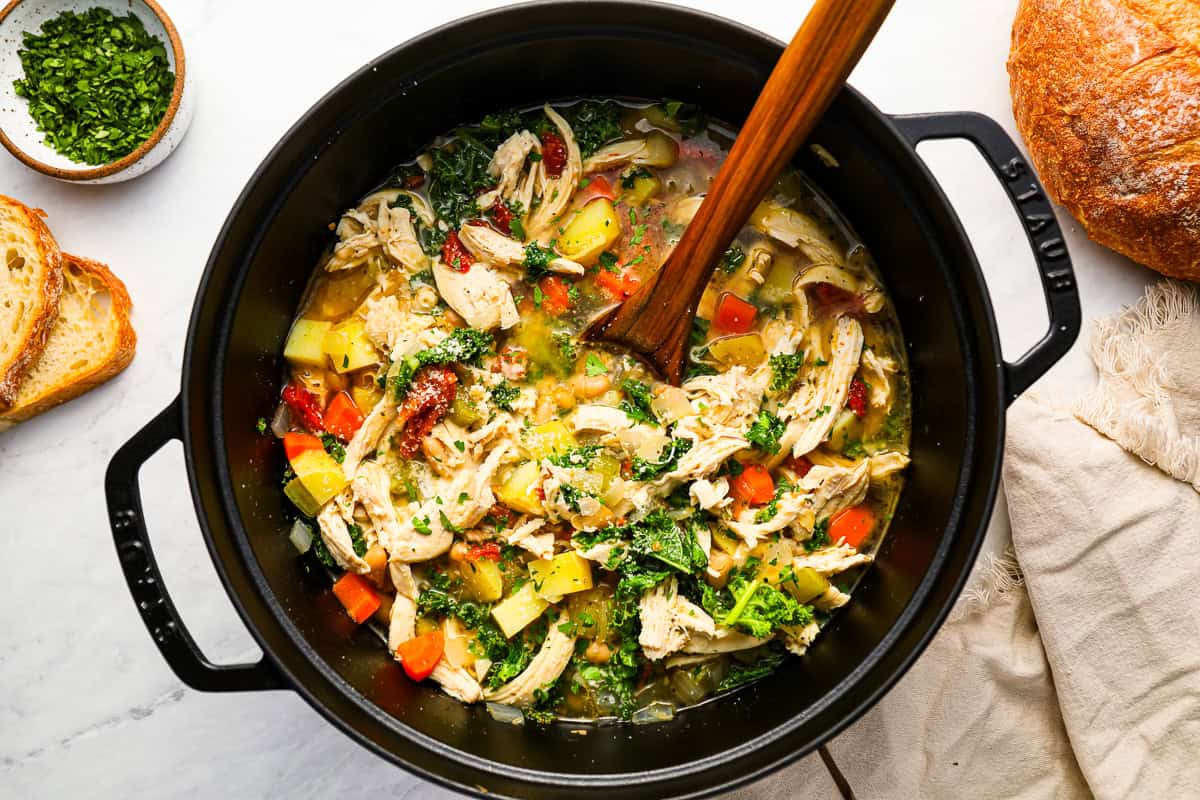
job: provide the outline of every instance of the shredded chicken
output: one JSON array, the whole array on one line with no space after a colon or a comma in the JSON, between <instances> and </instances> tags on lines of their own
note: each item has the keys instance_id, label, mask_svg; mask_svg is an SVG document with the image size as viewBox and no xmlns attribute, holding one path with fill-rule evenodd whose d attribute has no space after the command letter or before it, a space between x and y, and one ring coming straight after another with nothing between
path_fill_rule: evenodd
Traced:
<instances>
[{"instance_id":1,"label":"shredded chicken","mask_svg":"<svg viewBox=\"0 0 1200 800\"><path fill-rule=\"evenodd\" d=\"M798 656L802 655L806 652L807 648L820 632L819 626L815 622L811 622L802 628L789 630L785 633L784 642L787 649L792 653Z\"/></svg>"},{"instance_id":2,"label":"shredded chicken","mask_svg":"<svg viewBox=\"0 0 1200 800\"><path fill-rule=\"evenodd\" d=\"M890 401L890 376L897 372L897 365L892 359L878 356L870 349L864 349L861 358L861 370L865 381L870 387L869 398L872 406L879 408L886 408Z\"/></svg>"},{"instance_id":3,"label":"shredded chicken","mask_svg":"<svg viewBox=\"0 0 1200 800\"><path fill-rule=\"evenodd\" d=\"M355 553L347 522L336 502L331 500L322 508L317 517L320 535L333 558L342 569L360 574L370 573L370 566L359 556Z\"/></svg>"},{"instance_id":4,"label":"shredded chicken","mask_svg":"<svg viewBox=\"0 0 1200 800\"><path fill-rule=\"evenodd\" d=\"M342 466L347 478L352 480L356 474L359 466L367 456L374 452L384 433L397 417L399 407L393 393L389 391L368 415L345 449L345 456Z\"/></svg>"},{"instance_id":5,"label":"shredded chicken","mask_svg":"<svg viewBox=\"0 0 1200 800\"><path fill-rule=\"evenodd\" d=\"M489 165L489 174L498 179L497 189L480 196L478 205L482 209L490 208L498 198L502 197L514 205L518 205L527 212L531 208L534 190L542 178L542 165L540 161L534 162L523 180L522 175L528 158L531 153L541 154L541 144L537 137L529 131L520 131L512 135L498 147Z\"/></svg>"},{"instance_id":6,"label":"shredded chicken","mask_svg":"<svg viewBox=\"0 0 1200 800\"><path fill-rule=\"evenodd\" d=\"M567 158L561 174L558 178L551 178L542 170L539 191L541 202L531 216L528 226L529 234L534 238L539 238L557 224L557 219L568 207L582 175L582 162L579 148L572 130L567 122L560 114L547 104L543 107L545 113L555 125L565 144L567 152Z\"/></svg>"},{"instance_id":7,"label":"shredded chicken","mask_svg":"<svg viewBox=\"0 0 1200 800\"><path fill-rule=\"evenodd\" d=\"M870 563L872 559L870 555L858 552L854 548L842 543L812 552L798 555L793 561L794 568L798 570L808 566L825 577L839 573L860 565Z\"/></svg>"},{"instance_id":8,"label":"shredded chicken","mask_svg":"<svg viewBox=\"0 0 1200 800\"><path fill-rule=\"evenodd\" d=\"M505 267L522 265L525 258L525 248L521 243L485 225L466 224L459 231L459 239L475 258L497 266Z\"/></svg>"},{"instance_id":9,"label":"shredded chicken","mask_svg":"<svg viewBox=\"0 0 1200 800\"><path fill-rule=\"evenodd\" d=\"M719 627L714 635L696 632L691 635L682 649L684 653L695 654L707 654L724 653L750 649L766 643L771 639L753 637L731 628Z\"/></svg>"},{"instance_id":10,"label":"shredded chicken","mask_svg":"<svg viewBox=\"0 0 1200 800\"><path fill-rule=\"evenodd\" d=\"M780 418L789 421L780 442L780 452L771 459L772 466L783 460L789 452L796 457L805 455L817 447L827 436L846 401L849 385L858 366L863 344L863 331L858 321L848 316L842 316L837 319L830 363L822 367L812 366L808 372L808 380L788 401L781 409Z\"/></svg>"},{"instance_id":11,"label":"shredded chicken","mask_svg":"<svg viewBox=\"0 0 1200 800\"><path fill-rule=\"evenodd\" d=\"M554 535L552 531L536 533L546 525L546 519L539 517L535 517L519 523L513 528L503 534L507 543L513 546L521 547L541 559L550 559L554 553Z\"/></svg>"},{"instance_id":12,"label":"shredded chicken","mask_svg":"<svg viewBox=\"0 0 1200 800\"><path fill-rule=\"evenodd\" d=\"M383 467L375 462L364 462L359 468L351 484L355 498L364 508L371 520L375 535L386 550L388 542L395 541L400 535L400 528L391 499L390 490L391 479Z\"/></svg>"},{"instance_id":13,"label":"shredded chicken","mask_svg":"<svg viewBox=\"0 0 1200 800\"><path fill-rule=\"evenodd\" d=\"M551 625L543 644L528 666L514 679L498 689L486 692L485 697L490 701L523 707L532 703L535 691L558 678L569 663L574 651L575 637L569 636L559 629L559 625Z\"/></svg>"},{"instance_id":14,"label":"shredded chicken","mask_svg":"<svg viewBox=\"0 0 1200 800\"><path fill-rule=\"evenodd\" d=\"M643 137L638 139L622 140L603 146L583 163L582 169L585 174L606 171L629 163L646 150L646 141Z\"/></svg>"},{"instance_id":15,"label":"shredded chicken","mask_svg":"<svg viewBox=\"0 0 1200 800\"><path fill-rule=\"evenodd\" d=\"M870 480L874 482L883 480L904 469L911 462L908 456L898 452L884 452L873 455L868 459Z\"/></svg>"},{"instance_id":16,"label":"shredded chicken","mask_svg":"<svg viewBox=\"0 0 1200 800\"><path fill-rule=\"evenodd\" d=\"M639 611L642 629L638 640L647 658L653 661L658 661L682 649L692 634L696 633L711 637L716 635L715 623L708 613L678 593L676 578L670 578L644 594L639 603Z\"/></svg>"},{"instance_id":17,"label":"shredded chicken","mask_svg":"<svg viewBox=\"0 0 1200 800\"><path fill-rule=\"evenodd\" d=\"M814 263L840 266L845 263L844 255L824 230L810 217L797 211L773 203L769 203L759 207L752 218L756 227L772 238L787 245L798 249Z\"/></svg>"},{"instance_id":18,"label":"shredded chicken","mask_svg":"<svg viewBox=\"0 0 1200 800\"><path fill-rule=\"evenodd\" d=\"M435 259L433 269L434 278L439 292L446 303L472 327L482 330L503 329L511 328L521 320L513 298L509 284L497 273L484 263L476 263L466 272L459 272L443 264L440 259Z\"/></svg>"}]
</instances>

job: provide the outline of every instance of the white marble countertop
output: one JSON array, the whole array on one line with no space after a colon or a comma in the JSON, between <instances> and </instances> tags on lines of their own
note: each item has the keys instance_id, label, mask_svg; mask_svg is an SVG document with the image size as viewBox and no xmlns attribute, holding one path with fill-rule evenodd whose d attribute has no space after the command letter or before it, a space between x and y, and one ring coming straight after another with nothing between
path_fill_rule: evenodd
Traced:
<instances>
[{"instance_id":1,"label":"white marble countertop","mask_svg":"<svg viewBox=\"0 0 1200 800\"><path fill-rule=\"evenodd\" d=\"M451 797L356 746L290 692L213 696L183 688L157 652L132 605L113 550L102 492L104 468L115 450L176 395L189 310L210 246L229 207L251 172L275 141L311 103L366 60L437 24L502 3L483 0L442 0L438 3L350 0L332 5L318 0L162 0L183 35L196 92L197 116L185 141L167 162L141 179L110 187L73 186L50 181L0 153L0 191L47 210L51 227L64 249L104 260L125 280L135 303L140 352L121 378L68 405L0 435L0 531L8 555L0 563L0 584L5 587L0 623L0 795L10 797L325 797L330 796ZM1004 67L1015 0L903 0L852 77L852 83L886 112L977 110L1013 129ZM1008 356L1013 358L1042 335L1046 322L1033 262L1016 217L984 163L966 142L928 144L921 149L962 217L984 266ZM258 652L222 590L201 540L186 485L181 448L177 443L161 452L142 473L146 510L159 563L188 627L214 661L248 660ZM1135 300L1151 274L1089 242L1064 218L1088 319ZM693 0L687 4L732 17L786 40L811 4L767 0ZM1045 380L1075 394L1092 380L1085 335ZM1009 537L1002 502L991 527L988 548L1001 549Z\"/></svg>"}]
</instances>

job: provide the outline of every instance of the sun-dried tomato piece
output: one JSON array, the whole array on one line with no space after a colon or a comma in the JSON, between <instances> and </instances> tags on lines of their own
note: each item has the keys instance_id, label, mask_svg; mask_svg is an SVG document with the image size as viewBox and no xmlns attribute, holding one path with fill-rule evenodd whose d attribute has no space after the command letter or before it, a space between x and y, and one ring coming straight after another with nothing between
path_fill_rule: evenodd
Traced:
<instances>
[{"instance_id":1,"label":"sun-dried tomato piece","mask_svg":"<svg viewBox=\"0 0 1200 800\"><path fill-rule=\"evenodd\" d=\"M541 134L543 166L548 176L555 178L560 177L566 164L567 158L567 149L563 138L553 131L546 131Z\"/></svg>"},{"instance_id":2,"label":"sun-dried tomato piece","mask_svg":"<svg viewBox=\"0 0 1200 800\"><path fill-rule=\"evenodd\" d=\"M487 559L497 561L501 561L501 550L499 544L492 542L488 542L478 545L472 546L468 551L466 555L467 560L473 562L483 559Z\"/></svg>"},{"instance_id":3,"label":"sun-dried tomato piece","mask_svg":"<svg viewBox=\"0 0 1200 800\"><path fill-rule=\"evenodd\" d=\"M456 231L452 230L448 233L442 249L442 262L448 267L459 272L466 273L474 263L470 254L460 240Z\"/></svg>"},{"instance_id":4,"label":"sun-dried tomato piece","mask_svg":"<svg viewBox=\"0 0 1200 800\"><path fill-rule=\"evenodd\" d=\"M312 432L317 433L324 431L324 424L323 411L315 395L296 383L291 383L283 390L282 397L294 416L307 428Z\"/></svg>"},{"instance_id":5,"label":"sun-dried tomato piece","mask_svg":"<svg viewBox=\"0 0 1200 800\"><path fill-rule=\"evenodd\" d=\"M418 450L422 441L430 431L446 414L456 395L458 378L449 366L425 366L415 374L413 384L398 413L398 421L404 426L396 444L397 451L403 458L411 458Z\"/></svg>"},{"instance_id":6,"label":"sun-dried tomato piece","mask_svg":"<svg viewBox=\"0 0 1200 800\"><path fill-rule=\"evenodd\" d=\"M513 212L503 202L497 202L490 210L490 216L493 223L498 230L506 235L511 234L511 222L514 217Z\"/></svg>"},{"instance_id":7,"label":"sun-dried tomato piece","mask_svg":"<svg viewBox=\"0 0 1200 800\"><path fill-rule=\"evenodd\" d=\"M858 378L854 378L849 387L846 404L860 420L867 414L867 387L865 383Z\"/></svg>"},{"instance_id":8,"label":"sun-dried tomato piece","mask_svg":"<svg viewBox=\"0 0 1200 800\"><path fill-rule=\"evenodd\" d=\"M789 456L785 463L786 466L796 473L798 477L802 478L806 476L813 466L813 463L805 456Z\"/></svg>"}]
</instances>

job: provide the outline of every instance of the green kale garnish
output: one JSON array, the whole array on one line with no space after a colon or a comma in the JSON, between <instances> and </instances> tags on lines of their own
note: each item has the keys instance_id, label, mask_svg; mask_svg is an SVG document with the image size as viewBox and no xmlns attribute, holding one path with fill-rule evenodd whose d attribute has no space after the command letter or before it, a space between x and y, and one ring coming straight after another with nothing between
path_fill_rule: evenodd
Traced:
<instances>
[{"instance_id":1,"label":"green kale garnish","mask_svg":"<svg viewBox=\"0 0 1200 800\"><path fill-rule=\"evenodd\" d=\"M596 456L604 447L599 444L589 444L573 448L563 453L550 455L547 459L553 465L565 468L578 468L585 469L589 467Z\"/></svg>"},{"instance_id":2,"label":"green kale garnish","mask_svg":"<svg viewBox=\"0 0 1200 800\"><path fill-rule=\"evenodd\" d=\"M354 553L361 558L366 554L368 548L363 533L363 529L358 525L350 522L347 526L351 541Z\"/></svg>"},{"instance_id":3,"label":"green kale garnish","mask_svg":"<svg viewBox=\"0 0 1200 800\"><path fill-rule=\"evenodd\" d=\"M786 429L785 423L769 411L762 410L755 421L745 434L745 438L758 449L763 452L773 454L778 453L780 448L779 441Z\"/></svg>"},{"instance_id":4,"label":"green kale garnish","mask_svg":"<svg viewBox=\"0 0 1200 800\"><path fill-rule=\"evenodd\" d=\"M570 510L576 513L582 513L580 503L583 498L588 497L594 498L596 496L590 492L581 489L571 484L563 484L560 487L559 491L560 497Z\"/></svg>"},{"instance_id":5,"label":"green kale garnish","mask_svg":"<svg viewBox=\"0 0 1200 800\"><path fill-rule=\"evenodd\" d=\"M749 558L743 567L732 572L725 590L719 592L706 584L702 588L704 595L702 605L722 625L736 628L750 635L761 638L768 637L782 626L804 626L813 620L812 608L799 603L757 577L759 559Z\"/></svg>"},{"instance_id":6,"label":"green kale garnish","mask_svg":"<svg viewBox=\"0 0 1200 800\"><path fill-rule=\"evenodd\" d=\"M790 390L795 383L799 371L803 363L804 355L802 351L792 354L778 354L770 356L769 363L772 373L772 378L768 389L773 392L785 392Z\"/></svg>"},{"instance_id":7,"label":"green kale garnish","mask_svg":"<svg viewBox=\"0 0 1200 800\"><path fill-rule=\"evenodd\" d=\"M513 407L512 403L520 396L520 389L504 379L490 390L490 396L493 403L504 411L513 412Z\"/></svg>"},{"instance_id":8,"label":"green kale garnish","mask_svg":"<svg viewBox=\"0 0 1200 800\"><path fill-rule=\"evenodd\" d=\"M633 532L631 550L634 554L655 559L685 574L695 573L707 566L708 560L700 546L690 525L683 529L663 510L655 510L639 522L629 526Z\"/></svg>"},{"instance_id":9,"label":"green kale garnish","mask_svg":"<svg viewBox=\"0 0 1200 800\"><path fill-rule=\"evenodd\" d=\"M728 671L717 687L717 692L723 692L758 680L772 673L785 660L786 652L776 643L771 643L760 650L752 651L730 660ZM753 654L754 658L749 658Z\"/></svg>"},{"instance_id":10,"label":"green kale garnish","mask_svg":"<svg viewBox=\"0 0 1200 800\"><path fill-rule=\"evenodd\" d=\"M635 480L642 481L652 480L677 468L678 459L689 451L693 445L693 441L685 438L674 438L662 447L658 461L651 461L636 455L632 460L632 476Z\"/></svg>"},{"instance_id":11,"label":"green kale garnish","mask_svg":"<svg viewBox=\"0 0 1200 800\"><path fill-rule=\"evenodd\" d=\"M620 401L619 407L633 422L652 424L658 424L658 420L652 409L652 400L650 387L646 384L632 379L625 379L621 385L621 389L627 399Z\"/></svg>"},{"instance_id":12,"label":"green kale garnish","mask_svg":"<svg viewBox=\"0 0 1200 800\"><path fill-rule=\"evenodd\" d=\"M578 348L576 344L572 339L569 333L563 332L554 333L551 338L558 349L559 363L560 368L564 374L570 373L574 368L575 363L578 357Z\"/></svg>"},{"instance_id":13,"label":"green kale garnish","mask_svg":"<svg viewBox=\"0 0 1200 800\"><path fill-rule=\"evenodd\" d=\"M581 102L561 112L570 125L575 136L582 158L586 159L597 151L601 146L621 136L620 107L611 101L588 101Z\"/></svg>"},{"instance_id":14,"label":"green kale garnish","mask_svg":"<svg viewBox=\"0 0 1200 800\"><path fill-rule=\"evenodd\" d=\"M422 367L430 365L445 365L457 363L479 366L483 355L490 351L494 343L494 337L489 333L466 327L454 328L449 336L433 347L407 357L401 362L396 373L390 380L391 385L397 399L403 399L407 394L418 370Z\"/></svg>"},{"instance_id":15,"label":"green kale garnish","mask_svg":"<svg viewBox=\"0 0 1200 800\"><path fill-rule=\"evenodd\" d=\"M336 436L328 433L322 433L319 437L326 452L339 464L344 463L346 453L344 446Z\"/></svg>"},{"instance_id":16,"label":"green kale garnish","mask_svg":"<svg viewBox=\"0 0 1200 800\"><path fill-rule=\"evenodd\" d=\"M525 246L524 264L527 282L534 282L550 273L549 264L556 256L551 249L542 247L536 242L532 242Z\"/></svg>"},{"instance_id":17,"label":"green kale garnish","mask_svg":"<svg viewBox=\"0 0 1200 800\"><path fill-rule=\"evenodd\" d=\"M831 542L828 532L830 518L825 518L815 523L811 536L804 543L805 550L810 553L821 548L828 546Z\"/></svg>"},{"instance_id":18,"label":"green kale garnish","mask_svg":"<svg viewBox=\"0 0 1200 800\"><path fill-rule=\"evenodd\" d=\"M746 256L745 251L736 243L732 243L723 254L719 264L720 269L727 274L733 273L744 263Z\"/></svg>"}]
</instances>

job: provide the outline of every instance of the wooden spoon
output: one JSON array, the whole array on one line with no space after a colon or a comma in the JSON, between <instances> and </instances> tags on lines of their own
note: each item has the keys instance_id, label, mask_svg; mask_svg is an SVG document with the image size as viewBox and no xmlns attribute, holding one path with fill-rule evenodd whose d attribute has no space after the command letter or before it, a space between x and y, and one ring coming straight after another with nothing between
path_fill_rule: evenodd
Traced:
<instances>
[{"instance_id":1,"label":"wooden spoon","mask_svg":"<svg viewBox=\"0 0 1200 800\"><path fill-rule=\"evenodd\" d=\"M584 333L584 339L616 345L632 352L672 385L680 385L694 314L718 260L832 100L890 10L894 0L818 0L780 58L697 213L666 262L622 304L598 317Z\"/></svg>"}]
</instances>

